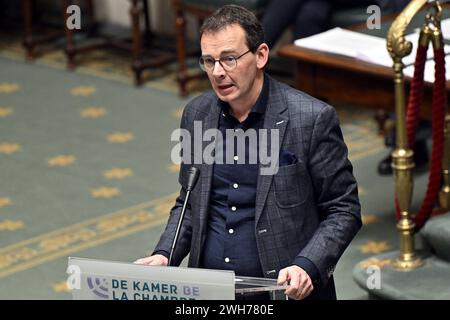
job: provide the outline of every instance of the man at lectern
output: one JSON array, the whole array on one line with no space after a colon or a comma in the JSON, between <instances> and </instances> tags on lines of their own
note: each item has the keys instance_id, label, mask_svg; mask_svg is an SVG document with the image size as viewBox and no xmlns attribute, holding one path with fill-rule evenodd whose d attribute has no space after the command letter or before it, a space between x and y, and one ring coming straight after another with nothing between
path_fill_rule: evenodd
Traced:
<instances>
[{"instance_id":1,"label":"man at lectern","mask_svg":"<svg viewBox=\"0 0 450 320\"><path fill-rule=\"evenodd\" d=\"M178 265L189 254L189 267L234 270L236 275L273 278L282 284L288 281L289 286L285 293L292 299L337 299L332 274L339 259L362 225L357 187L335 110L327 104L277 81L264 72L270 51L264 40L263 29L254 14L240 6L226 5L205 20L200 32L202 57L198 61L211 82L212 90L195 98L185 107L181 122L182 150L182 161L179 179L181 191L171 211L167 226L151 256L139 259L134 263L150 265L167 265L169 256L173 258L171 265ZM186 194L191 166L200 169L200 178L191 192L176 248L171 256L171 246L174 239Z\"/></svg>"}]
</instances>

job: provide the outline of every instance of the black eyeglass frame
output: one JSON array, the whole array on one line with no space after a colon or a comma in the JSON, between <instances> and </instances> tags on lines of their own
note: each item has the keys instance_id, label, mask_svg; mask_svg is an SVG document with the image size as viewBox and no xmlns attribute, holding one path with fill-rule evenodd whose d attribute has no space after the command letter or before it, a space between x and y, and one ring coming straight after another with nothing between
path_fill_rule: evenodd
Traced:
<instances>
[{"instance_id":1,"label":"black eyeglass frame","mask_svg":"<svg viewBox=\"0 0 450 320\"><path fill-rule=\"evenodd\" d=\"M215 65L217 61L225 71L230 71L236 68L238 60L242 57L253 50L249 49L247 51L237 57L231 56L225 56L218 59L213 59L214 61L214 63L210 69L207 68L204 63L200 62L206 57L203 57L203 56L199 58L199 64L201 69L206 72L209 72L213 70L215 66ZM226 58L233 58L235 62L234 67L231 68L223 64L222 65L222 60ZM205 56L211 58L213 58L209 56Z\"/></svg>"}]
</instances>

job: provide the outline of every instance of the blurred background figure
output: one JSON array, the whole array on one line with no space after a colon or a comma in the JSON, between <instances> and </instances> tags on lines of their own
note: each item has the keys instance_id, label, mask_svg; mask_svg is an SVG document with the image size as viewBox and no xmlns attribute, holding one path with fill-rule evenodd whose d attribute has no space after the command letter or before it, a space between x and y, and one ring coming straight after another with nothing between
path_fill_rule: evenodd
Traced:
<instances>
[{"instance_id":1,"label":"blurred background figure","mask_svg":"<svg viewBox=\"0 0 450 320\"><path fill-rule=\"evenodd\" d=\"M293 40L310 36L324 31L331 27L330 22L331 13L337 10L374 5L380 6L382 15L387 13L398 12L402 10L409 2L409 0L312 0L271 0L266 9L263 17L262 22L266 37L266 42L271 49L276 43L285 30L289 27L293 26Z\"/></svg>"}]
</instances>

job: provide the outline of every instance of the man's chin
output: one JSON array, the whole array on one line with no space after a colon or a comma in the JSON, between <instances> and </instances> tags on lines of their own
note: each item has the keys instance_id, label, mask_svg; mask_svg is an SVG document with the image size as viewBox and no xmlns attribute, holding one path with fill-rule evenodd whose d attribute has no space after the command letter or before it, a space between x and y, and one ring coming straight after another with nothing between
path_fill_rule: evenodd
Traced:
<instances>
[{"instance_id":1,"label":"man's chin","mask_svg":"<svg viewBox=\"0 0 450 320\"><path fill-rule=\"evenodd\" d=\"M219 100L225 101L223 102L228 102L228 103L232 101L236 98L236 93L234 92L230 92L232 93L225 94L220 90L215 90L216 95L221 99Z\"/></svg>"}]
</instances>

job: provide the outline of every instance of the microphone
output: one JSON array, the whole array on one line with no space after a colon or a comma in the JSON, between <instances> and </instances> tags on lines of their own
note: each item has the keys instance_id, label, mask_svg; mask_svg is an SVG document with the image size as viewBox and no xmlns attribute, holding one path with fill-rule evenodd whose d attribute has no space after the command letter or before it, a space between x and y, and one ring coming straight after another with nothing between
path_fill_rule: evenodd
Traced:
<instances>
[{"instance_id":1,"label":"microphone","mask_svg":"<svg viewBox=\"0 0 450 320\"><path fill-rule=\"evenodd\" d=\"M200 172L201 171L197 168L192 166L189 170L188 173L189 174L186 189L187 191L178 223L174 239L172 243L171 249L168 262L168 266L170 266L172 262L173 254L178 240L179 234L184 217L185 212L190 195L190 193L195 186L197 182Z\"/></svg>"},{"instance_id":2,"label":"microphone","mask_svg":"<svg viewBox=\"0 0 450 320\"><path fill-rule=\"evenodd\" d=\"M186 186L187 191L191 191L195 186L197 182L200 172L200 170L196 167L190 167L189 172L187 187Z\"/></svg>"}]
</instances>

